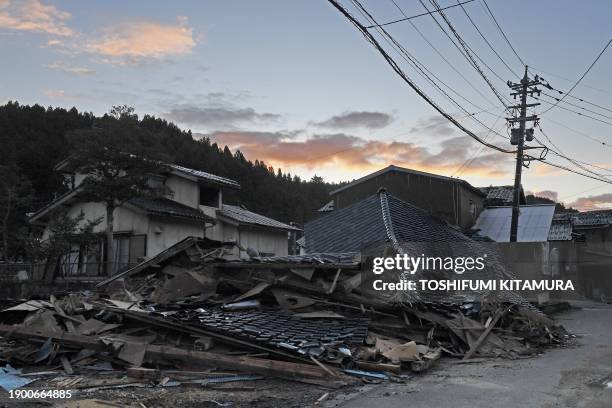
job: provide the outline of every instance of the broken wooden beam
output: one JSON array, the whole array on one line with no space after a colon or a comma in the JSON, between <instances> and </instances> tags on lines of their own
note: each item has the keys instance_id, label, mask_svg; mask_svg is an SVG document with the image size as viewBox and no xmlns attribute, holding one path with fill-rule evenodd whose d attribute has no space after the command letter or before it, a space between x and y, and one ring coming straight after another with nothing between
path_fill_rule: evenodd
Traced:
<instances>
[{"instance_id":1,"label":"broken wooden beam","mask_svg":"<svg viewBox=\"0 0 612 408\"><path fill-rule=\"evenodd\" d=\"M222 354L202 351L186 350L175 347L147 344L145 354L145 361L179 361L193 363L197 363L215 368L245 372L295 381L324 384L330 387L339 387L347 384L352 381L339 372L335 377L323 371L319 367L307 364L289 362L241 356L230 356ZM113 351L113 349L102 341L103 337L98 338L70 333L39 330L26 327L5 325L0 325L0 336L8 338L17 338L28 342L39 343L44 342L50 338L54 342L63 346L82 349L84 348L99 351Z\"/></svg>"}]
</instances>

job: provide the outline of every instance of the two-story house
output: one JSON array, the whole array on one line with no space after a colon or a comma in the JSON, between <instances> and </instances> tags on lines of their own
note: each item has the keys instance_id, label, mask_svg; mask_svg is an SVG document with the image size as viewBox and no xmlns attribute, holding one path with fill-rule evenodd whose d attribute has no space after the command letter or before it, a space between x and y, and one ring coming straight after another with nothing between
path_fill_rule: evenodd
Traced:
<instances>
[{"instance_id":1,"label":"two-story house","mask_svg":"<svg viewBox=\"0 0 612 408\"><path fill-rule=\"evenodd\" d=\"M223 203L223 192L229 189L239 189L240 185L235 181L206 172L169 164L170 171L157 181L165 184L172 192L171 197L149 198L134 198L115 209L113 223L115 256L113 260L115 271L119 271L158 254L188 236L203 237L224 241L235 241L241 250L234 255L245 257L247 248L262 255L288 255L288 233L299 230L292 226L250 211L242 207ZM63 173L70 184L70 190L30 216L29 221L46 227L57 209L63 209L73 219L83 212L85 220L103 219L94 232L104 233L106 209L102 203L86 202L79 197L79 187L86 175L73 172L67 159L56 166L56 170ZM84 275L91 276L102 275L104 270L103 264L108 261L104 252L103 237L101 233L101 243L91 248L75 248L60 261L60 268L63 275ZM43 235L43 240L50 235L47 227Z\"/></svg>"}]
</instances>

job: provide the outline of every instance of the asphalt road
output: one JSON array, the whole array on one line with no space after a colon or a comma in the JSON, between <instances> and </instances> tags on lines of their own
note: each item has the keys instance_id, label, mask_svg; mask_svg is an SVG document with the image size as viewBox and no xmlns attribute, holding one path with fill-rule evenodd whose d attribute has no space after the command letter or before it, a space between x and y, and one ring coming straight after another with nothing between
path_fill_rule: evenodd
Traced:
<instances>
[{"instance_id":1,"label":"asphalt road","mask_svg":"<svg viewBox=\"0 0 612 408\"><path fill-rule=\"evenodd\" d=\"M509 361L493 361L465 364L442 360L434 369L413 379L406 384L395 384L387 383L363 389L359 393L340 395L324 404L328 407L338 406L350 408L391 407L414 408L427 407L446 408L510 407L523 408L527 407L550 408L557 407L612 408L612 305L580 303L581 310L574 310L557 315L556 319L573 333L582 336L578 340L579 345L572 348L554 349L534 358Z\"/></svg>"}]
</instances>

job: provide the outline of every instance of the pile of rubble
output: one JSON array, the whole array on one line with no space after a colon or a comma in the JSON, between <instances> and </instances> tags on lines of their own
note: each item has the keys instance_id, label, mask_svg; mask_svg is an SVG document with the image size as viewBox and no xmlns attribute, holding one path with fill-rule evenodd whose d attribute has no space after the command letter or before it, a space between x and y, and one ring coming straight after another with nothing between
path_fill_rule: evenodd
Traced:
<instances>
[{"instance_id":1,"label":"pile of rubble","mask_svg":"<svg viewBox=\"0 0 612 408\"><path fill-rule=\"evenodd\" d=\"M425 371L443 355L456 358L489 357L515 358L540 352L544 348L564 345L572 336L543 314L528 308L488 299L473 299L458 303L439 303L397 304L382 300L363 288L363 263L358 253L271 257L235 258L235 244L188 237L152 259L101 283L91 292L59 293L46 300L31 300L8 305L0 313L0 361L6 365L0 371L0 386L8 390L24 386L35 379L57 377L56 387L72 389L99 389L130 386L155 387L188 384L206 385L227 382L276 378L336 388L357 382L400 379L405 373ZM74 378L87 377L87 372L118 372L126 373L121 382L76 384Z\"/></svg>"}]
</instances>

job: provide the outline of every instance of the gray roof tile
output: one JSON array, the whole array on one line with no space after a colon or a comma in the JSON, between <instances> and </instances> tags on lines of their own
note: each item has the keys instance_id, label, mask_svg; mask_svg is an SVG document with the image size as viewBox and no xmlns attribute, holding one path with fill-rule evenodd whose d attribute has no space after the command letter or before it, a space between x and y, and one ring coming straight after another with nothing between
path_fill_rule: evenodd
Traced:
<instances>
[{"instance_id":1,"label":"gray roof tile","mask_svg":"<svg viewBox=\"0 0 612 408\"><path fill-rule=\"evenodd\" d=\"M323 252L348 252L359 251L363 245L390 241L391 237L385 226L383 212L388 211L388 217L393 233L399 242L472 242L469 238L440 220L430 215L425 211L411 204L405 202L381 190L380 192L350 206L336 210L321 217L305 224L306 249L308 253ZM381 194L387 198L388 210L384 209L381 200Z\"/></svg>"},{"instance_id":2,"label":"gray roof tile","mask_svg":"<svg viewBox=\"0 0 612 408\"><path fill-rule=\"evenodd\" d=\"M201 221L212 221L213 219L207 216L199 210L166 198L133 198L128 201L128 203L143 210L150 215L191 219Z\"/></svg>"},{"instance_id":3,"label":"gray roof tile","mask_svg":"<svg viewBox=\"0 0 612 408\"><path fill-rule=\"evenodd\" d=\"M218 210L217 213L223 216L233 220L241 224L248 224L263 227L295 231L299 231L300 229L273 219L250 211L238 206L224 204L221 210Z\"/></svg>"},{"instance_id":4,"label":"gray roof tile","mask_svg":"<svg viewBox=\"0 0 612 408\"><path fill-rule=\"evenodd\" d=\"M182 173L186 174L217 184L223 185L229 187L236 188L240 188L239 183L233 180L229 179L209 173L199 170L188 168L174 164L170 164L169 166L174 169Z\"/></svg>"}]
</instances>

